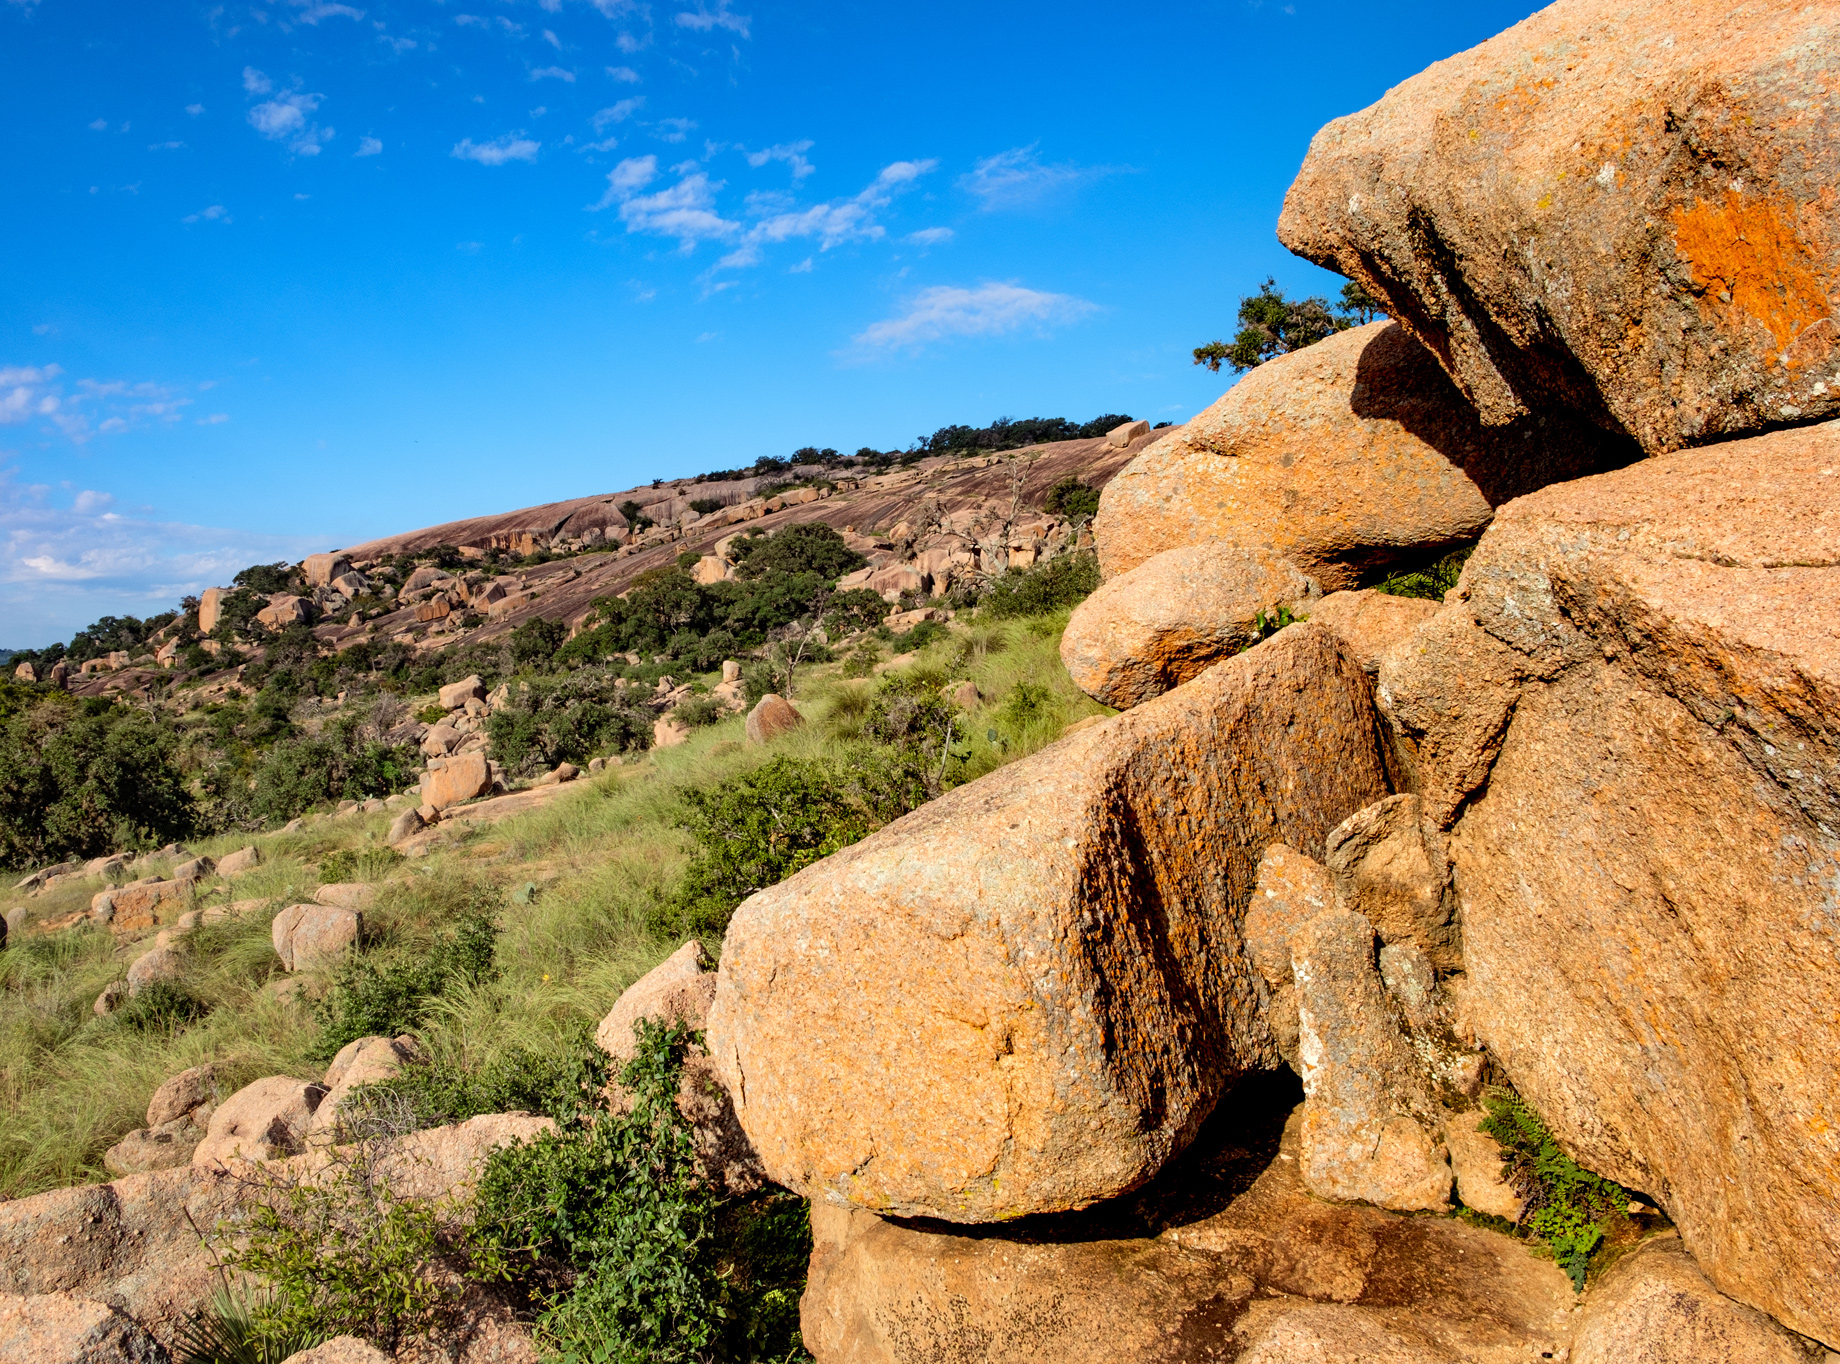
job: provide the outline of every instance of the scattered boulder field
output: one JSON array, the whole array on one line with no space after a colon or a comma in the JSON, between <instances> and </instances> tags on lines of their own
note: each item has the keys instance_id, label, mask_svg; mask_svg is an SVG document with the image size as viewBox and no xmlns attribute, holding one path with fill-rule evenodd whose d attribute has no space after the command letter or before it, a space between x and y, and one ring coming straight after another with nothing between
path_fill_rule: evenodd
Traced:
<instances>
[{"instance_id":1,"label":"scattered boulder field","mask_svg":"<svg viewBox=\"0 0 1840 1364\"><path fill-rule=\"evenodd\" d=\"M882 593L945 592L956 566L1010 566L1089 533L1106 581L1074 613L1060 644L1071 678L1115 713L938 798L742 902L721 941L690 941L615 1001L598 1040L618 1060L645 1017L697 1034L678 1097L705 1181L734 1192L776 1183L810 1199L813 1249L800 1320L818 1364L1041 1361L1680 1364L1831 1364L1840 1348L1840 203L1840 5L1563 0L1320 132L1284 206L1280 239L1363 284L1392 315L1263 365L1187 426L1043 448L1026 476L1047 486L1075 462L1103 494L1091 529L1014 517L1013 464L972 458L765 500L742 486L714 513L688 507L713 485L668 485L439 527L309 560L314 593L354 590L366 562L418 546L572 546L577 553L515 583L430 574L395 611L348 628L440 642L463 601L488 635L539 612L563 617L688 550L714 582L735 527L818 518L851 534L892 526L856 583ZM158 1360L211 1270L186 1226L232 1206L248 1163L323 1161L347 1094L414 1059L414 1038L364 1037L317 1077L272 1076L223 1095L209 1065L172 1077L109 1160L117 1182L0 1203L0 1358ZM1567 1166L1611 1193L1619 1241L1535 1257L1524 1238L1552 1197L1502 1143L1492 1104L1512 1103ZM420 806L404 806L391 840L491 807L496 774L466 728L498 703L471 679L443 692ZM289 968L340 952L362 931L363 894L334 885L275 919L274 950ZM489 1146L541 1127L512 1113L398 1139L440 1189L465 1186ZM1441 601L1374 591L1390 575L1474 547ZM96 917L152 916L178 876L108 891ZM792 702L769 694L747 716L747 737L766 744L806 723ZM156 980L176 937L135 963L127 989ZM298 1361L367 1358L363 1341L334 1341Z\"/></svg>"}]
</instances>

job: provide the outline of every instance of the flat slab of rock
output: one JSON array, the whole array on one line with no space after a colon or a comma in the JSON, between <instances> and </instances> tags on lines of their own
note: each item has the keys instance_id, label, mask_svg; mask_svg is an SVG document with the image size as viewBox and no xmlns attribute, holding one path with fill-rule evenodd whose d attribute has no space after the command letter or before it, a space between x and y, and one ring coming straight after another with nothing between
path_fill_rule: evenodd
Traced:
<instances>
[{"instance_id":1,"label":"flat slab of rock","mask_svg":"<svg viewBox=\"0 0 1840 1364\"><path fill-rule=\"evenodd\" d=\"M804 1342L821 1364L901 1364L960 1359L989 1364L1186 1364L1213 1359L1288 1364L1509 1364L1560 1356L1570 1331L1571 1286L1560 1271L1508 1238L1449 1219L1408 1216L1314 1200L1299 1184L1297 1119L1284 1128L1296 1081L1276 1076L1247 1082L1254 1093L1232 1095L1189 1152L1140 1192L1081 1214L1042 1217L970 1234L943 1224L887 1221L863 1210L813 1204L814 1252L801 1314Z\"/></svg>"},{"instance_id":2,"label":"flat slab of rock","mask_svg":"<svg viewBox=\"0 0 1840 1364\"><path fill-rule=\"evenodd\" d=\"M1840 872L1840 422L1647 459L1628 469L1544 490L1502 509L1439 614L1384 658L1377 690L1411 753L1430 823L1445 828L1460 902L1469 1023L1577 1161L1661 1203L1714 1285L1813 1338L1840 1343L1840 1207L1816 1172L1840 1170L1840 935L1833 894Z\"/></svg>"},{"instance_id":3,"label":"flat slab of rock","mask_svg":"<svg viewBox=\"0 0 1840 1364\"><path fill-rule=\"evenodd\" d=\"M1281 611L1321 595L1316 584L1293 565L1268 551L1212 541L1167 551L1108 581L1076 608L1062 637L1059 654L1075 684L1100 703L1122 711L1167 691L1259 641L1261 621L1275 624Z\"/></svg>"},{"instance_id":4,"label":"flat slab of rock","mask_svg":"<svg viewBox=\"0 0 1840 1364\"><path fill-rule=\"evenodd\" d=\"M1831 5L1718 4L1705 0L1560 0L1499 35L1398 84L1377 104L1323 127L1286 199L1278 236L1293 251L1361 282L1438 355L1491 425L1562 406L1630 434L1653 453L1784 422L1840 415L1840 207L1831 190L1840 180L1840 12Z\"/></svg>"},{"instance_id":5,"label":"flat slab of rock","mask_svg":"<svg viewBox=\"0 0 1840 1364\"><path fill-rule=\"evenodd\" d=\"M1164 434L1106 484L1092 528L1101 565L1108 580L1176 547L1217 540L1268 551L1296 565L1328 592L1359 587L1473 541L1503 502L1553 481L1594 471L1633 456L1634 449L1577 419L1549 416L1503 432L1485 428L1428 351L1393 323L1376 321L1260 365L1187 425Z\"/></svg>"},{"instance_id":6,"label":"flat slab of rock","mask_svg":"<svg viewBox=\"0 0 1840 1364\"><path fill-rule=\"evenodd\" d=\"M956 790L742 904L728 929L708 1035L717 1069L770 1176L805 1195L905 1214L978 1222L1083 1205L1140 1185L1187 1143L1223 1091L1245 1071L1280 1064L1239 932L1261 852L1274 841L1314 849L1341 818L1387 793L1366 677L1323 628L1294 626L1170 693Z\"/></svg>"}]
</instances>

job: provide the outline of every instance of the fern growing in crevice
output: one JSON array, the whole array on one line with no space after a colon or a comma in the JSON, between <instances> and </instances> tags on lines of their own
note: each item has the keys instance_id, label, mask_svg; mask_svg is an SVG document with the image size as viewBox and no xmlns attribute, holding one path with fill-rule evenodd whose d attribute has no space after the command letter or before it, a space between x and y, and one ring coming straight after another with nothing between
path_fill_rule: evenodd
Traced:
<instances>
[{"instance_id":1,"label":"fern growing in crevice","mask_svg":"<svg viewBox=\"0 0 1840 1364\"><path fill-rule=\"evenodd\" d=\"M1575 1290L1582 1293L1593 1257L1618 1222L1626 1221L1630 1194L1620 1186L1583 1168L1560 1148L1538 1113L1513 1091L1500 1087L1485 1094L1483 1104L1488 1116L1480 1126L1503 1147L1503 1177L1526 1202L1519 1225L1525 1233L1537 1240L1572 1280Z\"/></svg>"}]
</instances>

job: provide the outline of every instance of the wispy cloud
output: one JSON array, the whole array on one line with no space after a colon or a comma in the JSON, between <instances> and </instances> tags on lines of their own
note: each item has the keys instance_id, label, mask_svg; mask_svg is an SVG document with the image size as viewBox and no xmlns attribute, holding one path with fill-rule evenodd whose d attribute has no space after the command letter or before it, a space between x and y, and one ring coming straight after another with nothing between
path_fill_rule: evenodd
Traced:
<instances>
[{"instance_id":1,"label":"wispy cloud","mask_svg":"<svg viewBox=\"0 0 1840 1364\"><path fill-rule=\"evenodd\" d=\"M873 323L852 340L861 351L881 351L922 348L926 343L958 337L984 337L1001 335L1032 326L1040 330L1073 322L1096 311L1095 305L1073 296L1029 289L1014 283L987 283L977 287L937 286L919 291L899 314Z\"/></svg>"},{"instance_id":2,"label":"wispy cloud","mask_svg":"<svg viewBox=\"0 0 1840 1364\"><path fill-rule=\"evenodd\" d=\"M802 155L814 145L812 139L803 139L796 142L776 145L754 152L745 153L750 167L761 168L773 161L784 161L790 167L795 183L815 172L815 166Z\"/></svg>"},{"instance_id":3,"label":"wispy cloud","mask_svg":"<svg viewBox=\"0 0 1840 1364\"><path fill-rule=\"evenodd\" d=\"M189 115L195 117L205 112L205 107L200 103L194 103L185 106L185 112Z\"/></svg>"},{"instance_id":4,"label":"wispy cloud","mask_svg":"<svg viewBox=\"0 0 1840 1364\"><path fill-rule=\"evenodd\" d=\"M288 0L289 4L300 11L295 17L300 22L315 26L326 18L341 17L357 20L363 18L364 11L342 3L329 3L325 0Z\"/></svg>"},{"instance_id":5,"label":"wispy cloud","mask_svg":"<svg viewBox=\"0 0 1840 1364\"><path fill-rule=\"evenodd\" d=\"M148 150L153 151L160 151L184 149L188 145L184 141L170 140L165 142L150 144Z\"/></svg>"},{"instance_id":6,"label":"wispy cloud","mask_svg":"<svg viewBox=\"0 0 1840 1364\"><path fill-rule=\"evenodd\" d=\"M188 224L192 224L204 221L215 221L227 224L233 221L229 213L223 205L212 205L204 209L184 217L181 221Z\"/></svg>"},{"instance_id":7,"label":"wispy cloud","mask_svg":"<svg viewBox=\"0 0 1840 1364\"><path fill-rule=\"evenodd\" d=\"M557 79L569 83L575 83L576 75L573 71L557 66L550 66L535 69L530 72L531 81L546 79Z\"/></svg>"},{"instance_id":8,"label":"wispy cloud","mask_svg":"<svg viewBox=\"0 0 1840 1364\"><path fill-rule=\"evenodd\" d=\"M649 190L659 173L656 155L624 159L607 177L607 189L593 210L616 207L629 232L675 238L686 253L705 240L731 243L731 250L717 261L714 270L746 268L762 262L766 246L793 240L815 240L823 251L851 241L879 239L887 235L875 216L900 191L936 166L934 161L900 161L886 166L866 188L854 196L803 206L786 194L749 194L742 215L726 216L718 209L717 196L724 185L690 162L675 168L680 180L666 189Z\"/></svg>"},{"instance_id":9,"label":"wispy cloud","mask_svg":"<svg viewBox=\"0 0 1840 1364\"><path fill-rule=\"evenodd\" d=\"M171 385L142 381L80 379L68 384L58 364L39 366L0 366L0 425L31 423L55 432L80 445L99 435L114 434L178 421L193 400Z\"/></svg>"},{"instance_id":10,"label":"wispy cloud","mask_svg":"<svg viewBox=\"0 0 1840 1364\"><path fill-rule=\"evenodd\" d=\"M591 118L591 123L596 133L602 133L611 125L624 122L644 105L645 101L643 95L618 101L613 105L597 111Z\"/></svg>"},{"instance_id":11,"label":"wispy cloud","mask_svg":"<svg viewBox=\"0 0 1840 1364\"><path fill-rule=\"evenodd\" d=\"M358 148L353 155L357 157L368 157L381 154L385 147L381 140L373 136L363 136L360 141Z\"/></svg>"},{"instance_id":12,"label":"wispy cloud","mask_svg":"<svg viewBox=\"0 0 1840 1364\"><path fill-rule=\"evenodd\" d=\"M1071 163L1043 164L1037 155L1038 143L1015 148L978 160L971 171L960 178L958 184L980 202L980 207L987 211L1031 207L1056 194L1115 173L1119 168L1106 166L1081 166Z\"/></svg>"},{"instance_id":13,"label":"wispy cloud","mask_svg":"<svg viewBox=\"0 0 1840 1364\"><path fill-rule=\"evenodd\" d=\"M713 9L700 3L694 10L678 12L675 17L675 22L678 26L700 32L707 32L719 28L730 31L743 38L749 38L750 16L736 14L731 11L729 0L721 0Z\"/></svg>"},{"instance_id":14,"label":"wispy cloud","mask_svg":"<svg viewBox=\"0 0 1840 1364\"><path fill-rule=\"evenodd\" d=\"M520 131L501 136L488 143L476 144L470 139L464 139L453 147L451 154L454 158L473 161L483 165L496 166L513 161L535 161L540 148L540 143L529 139Z\"/></svg>"},{"instance_id":15,"label":"wispy cloud","mask_svg":"<svg viewBox=\"0 0 1840 1364\"><path fill-rule=\"evenodd\" d=\"M680 117L659 119L650 125L655 134L659 139L668 143L682 143L690 132L698 126L694 120Z\"/></svg>"},{"instance_id":16,"label":"wispy cloud","mask_svg":"<svg viewBox=\"0 0 1840 1364\"><path fill-rule=\"evenodd\" d=\"M931 227L912 232L904 239L912 243L923 246L941 245L954 239L956 234L953 229L945 227Z\"/></svg>"},{"instance_id":17,"label":"wispy cloud","mask_svg":"<svg viewBox=\"0 0 1840 1364\"><path fill-rule=\"evenodd\" d=\"M287 144L290 151L300 155L318 155L323 143L336 136L333 127L322 128L311 120L323 99L323 95L293 90L274 94L274 98L252 106L247 117L250 126L267 139ZM242 80L247 93L254 95L274 93L274 83L267 75L252 67L245 67Z\"/></svg>"},{"instance_id":18,"label":"wispy cloud","mask_svg":"<svg viewBox=\"0 0 1840 1364\"><path fill-rule=\"evenodd\" d=\"M94 489L56 491L44 485L22 485L10 471L0 470L0 616L12 633L5 643L20 646L49 643L106 614L147 614L176 607L181 597L227 581L249 563L298 558L324 545L305 537L268 536L162 520L143 509L122 510L113 494Z\"/></svg>"},{"instance_id":19,"label":"wispy cloud","mask_svg":"<svg viewBox=\"0 0 1840 1364\"><path fill-rule=\"evenodd\" d=\"M606 74L616 81L624 83L638 83L641 79L640 74L630 67L620 66L606 68Z\"/></svg>"}]
</instances>

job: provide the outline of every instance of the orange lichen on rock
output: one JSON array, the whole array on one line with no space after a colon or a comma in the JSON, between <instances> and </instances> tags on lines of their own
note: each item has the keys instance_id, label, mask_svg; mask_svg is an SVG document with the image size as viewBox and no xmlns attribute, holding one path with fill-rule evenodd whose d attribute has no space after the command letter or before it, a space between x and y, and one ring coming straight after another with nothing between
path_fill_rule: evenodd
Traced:
<instances>
[{"instance_id":1,"label":"orange lichen on rock","mask_svg":"<svg viewBox=\"0 0 1840 1364\"><path fill-rule=\"evenodd\" d=\"M1779 350L1787 348L1805 328L1830 316L1826 290L1813 252L1796 231L1794 206L1761 199L1747 200L1736 191L1728 191L1722 204L1697 201L1692 209L1676 209L1670 216L1676 231L1676 251L1691 267L1695 284L1732 308L1757 320L1771 333Z\"/></svg>"}]
</instances>

